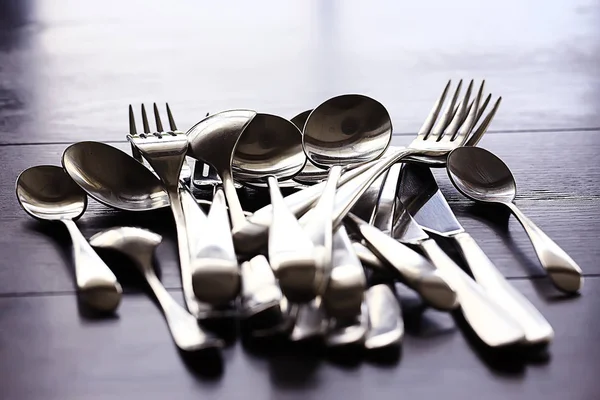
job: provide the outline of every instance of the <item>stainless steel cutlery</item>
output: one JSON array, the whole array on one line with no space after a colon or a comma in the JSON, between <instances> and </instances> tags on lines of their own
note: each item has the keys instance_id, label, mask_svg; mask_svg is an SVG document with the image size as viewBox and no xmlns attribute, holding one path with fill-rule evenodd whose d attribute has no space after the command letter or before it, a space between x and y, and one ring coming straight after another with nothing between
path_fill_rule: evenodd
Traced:
<instances>
[{"instance_id":1,"label":"stainless steel cutlery","mask_svg":"<svg viewBox=\"0 0 600 400\"><path fill-rule=\"evenodd\" d=\"M392 135L391 116L382 104L368 96L350 94L334 97L289 119L245 109L230 110L206 116L186 132L178 130L170 106L166 106L169 129L164 129L158 108L154 103L155 130L151 131L145 107L141 107L143 133L137 130L133 108L129 106L129 136L132 156L101 142L80 142L67 147L62 158L63 168L42 166L26 170L17 179L17 197L26 212L39 219L64 221L73 239L77 289L91 307L107 311L114 310L121 300L121 288L114 275L89 245L116 250L128 256L143 274L161 306L175 344L184 352L222 347L223 341L197 324L200 319L238 316L249 324L251 336L285 335L293 342L317 337L328 347L359 345L370 351L400 345L405 335L401 308L393 288L396 281L401 282L421 296L425 304L442 311L460 310L471 330L488 347L550 343L554 329L532 304L506 280L471 236L462 227L439 188L430 168L446 166L450 179L460 192L475 201L501 203L510 208L528 233L543 267L560 291L577 292L583 283L582 271L572 259L514 206L516 186L508 168L494 155L476 146L487 130L500 104L500 97L492 104L491 94L484 99L484 83L476 89L472 80L461 97L462 80L451 94L449 81L416 136L406 147L390 146ZM153 232L133 227L115 227L94 235L89 244L73 223L85 210L87 194L105 205L127 211L141 212L170 206L175 222L183 293L187 310L175 302L156 277L152 265L154 250L163 239ZM244 211L240 192L245 190L268 191L270 203L251 213ZM473 277L461 269L427 233L453 240ZM198 205L200 201L209 206L208 214ZM294 192L283 196L282 187ZM193 159L193 172L187 161Z\"/></svg>"}]
</instances>

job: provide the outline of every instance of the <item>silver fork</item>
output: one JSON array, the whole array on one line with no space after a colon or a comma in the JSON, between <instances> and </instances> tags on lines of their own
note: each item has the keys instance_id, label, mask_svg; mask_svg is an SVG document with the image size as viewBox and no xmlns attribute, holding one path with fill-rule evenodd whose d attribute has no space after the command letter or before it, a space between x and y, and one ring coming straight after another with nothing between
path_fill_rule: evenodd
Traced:
<instances>
[{"instance_id":1,"label":"silver fork","mask_svg":"<svg viewBox=\"0 0 600 400\"><path fill-rule=\"evenodd\" d=\"M175 221L177 235L183 293L187 308L194 316L198 316L203 308L199 303L194 293L192 282L192 276L190 262L190 253L186 222L181 200L179 186L181 169L185 159L188 146L187 134L177 131L170 109L167 105L167 111L171 130L165 133L156 104L154 104L154 112L157 131L151 134L144 104L142 110L143 133L138 134L135 125L135 119L131 106L129 110L130 133L127 137L139 156L146 160L162 181L168 194L171 208Z\"/></svg>"}]
</instances>

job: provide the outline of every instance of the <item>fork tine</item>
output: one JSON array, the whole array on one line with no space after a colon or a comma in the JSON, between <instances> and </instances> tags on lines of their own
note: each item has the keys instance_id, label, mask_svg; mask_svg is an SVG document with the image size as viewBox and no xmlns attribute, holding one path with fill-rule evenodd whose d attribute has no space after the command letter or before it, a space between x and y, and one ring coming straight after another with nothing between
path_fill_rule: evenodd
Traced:
<instances>
[{"instance_id":1,"label":"fork tine","mask_svg":"<svg viewBox=\"0 0 600 400\"><path fill-rule=\"evenodd\" d=\"M473 134L470 138L465 145L468 146L476 146L486 132L501 103L502 97L499 97L495 103L492 109L488 114L481 124Z\"/></svg>"},{"instance_id":2,"label":"fork tine","mask_svg":"<svg viewBox=\"0 0 600 400\"><path fill-rule=\"evenodd\" d=\"M482 116L487 106L488 106L492 96L493 95L489 94L488 95L480 108L479 108L476 120L475 119L475 125L478 123Z\"/></svg>"},{"instance_id":3,"label":"fork tine","mask_svg":"<svg viewBox=\"0 0 600 400\"><path fill-rule=\"evenodd\" d=\"M471 80L468 87L463 99L457 107L455 114L450 123L446 129L444 133L444 139L448 140L452 140L456 133L468 114L469 102L472 90L473 84L473 80Z\"/></svg>"},{"instance_id":4,"label":"fork tine","mask_svg":"<svg viewBox=\"0 0 600 400\"><path fill-rule=\"evenodd\" d=\"M158 109L156 103L153 104L153 105L155 120L156 125L158 133L159 132L164 132Z\"/></svg>"},{"instance_id":5,"label":"fork tine","mask_svg":"<svg viewBox=\"0 0 600 400\"><path fill-rule=\"evenodd\" d=\"M129 108L129 125L130 135L132 135L132 136L137 134L137 131L135 123L135 119L132 106L130 103Z\"/></svg>"},{"instance_id":6,"label":"fork tine","mask_svg":"<svg viewBox=\"0 0 600 400\"><path fill-rule=\"evenodd\" d=\"M433 128L430 134L427 138L439 139L443 135L444 131L451 121L457 100L461 90L462 86L462 78L458 84L456 88L453 96L445 111L443 116Z\"/></svg>"},{"instance_id":7,"label":"fork tine","mask_svg":"<svg viewBox=\"0 0 600 400\"><path fill-rule=\"evenodd\" d=\"M430 132L433 125L438 116L448 91L451 84L451 80L449 80L446 85L442 93L435 103L424 123L418 132L418 137L424 137Z\"/></svg>"},{"instance_id":8,"label":"fork tine","mask_svg":"<svg viewBox=\"0 0 600 400\"><path fill-rule=\"evenodd\" d=\"M142 117L143 127L144 133L150 133L150 130L147 116L144 104L142 104L141 107Z\"/></svg>"},{"instance_id":9,"label":"fork tine","mask_svg":"<svg viewBox=\"0 0 600 400\"><path fill-rule=\"evenodd\" d=\"M168 116L169 124L171 131L176 131L177 129L176 124L173 117L171 110L168 103L166 103L166 108Z\"/></svg>"},{"instance_id":10,"label":"fork tine","mask_svg":"<svg viewBox=\"0 0 600 400\"><path fill-rule=\"evenodd\" d=\"M472 130L475 125L475 121L478 111L478 107L480 103L482 92L481 87L483 87L483 82L480 88L475 99L470 108L467 116L462 124L456 133L451 140L454 142L458 140L461 146L466 140L469 134Z\"/></svg>"}]
</instances>

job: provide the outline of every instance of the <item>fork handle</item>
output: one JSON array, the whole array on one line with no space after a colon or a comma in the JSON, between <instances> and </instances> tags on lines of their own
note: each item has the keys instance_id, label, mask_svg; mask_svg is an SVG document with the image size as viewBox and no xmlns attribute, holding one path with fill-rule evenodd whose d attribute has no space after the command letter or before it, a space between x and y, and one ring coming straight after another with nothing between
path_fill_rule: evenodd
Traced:
<instances>
[{"instance_id":1,"label":"fork handle","mask_svg":"<svg viewBox=\"0 0 600 400\"><path fill-rule=\"evenodd\" d=\"M530 303L528 299L513 287L498 270L472 237L466 231L452 236L464 260L473 274L476 280L498 304L504 308L524 329L527 342L532 343L546 343L551 341L554 335L552 327L539 311Z\"/></svg>"},{"instance_id":2,"label":"fork handle","mask_svg":"<svg viewBox=\"0 0 600 400\"><path fill-rule=\"evenodd\" d=\"M201 308L194 293L192 281L192 274L190 262L190 246L187 233L186 221L180 196L178 186L167 187L167 191L175 223L177 236L179 259L183 293L186 305L191 314L198 318Z\"/></svg>"},{"instance_id":3,"label":"fork handle","mask_svg":"<svg viewBox=\"0 0 600 400\"><path fill-rule=\"evenodd\" d=\"M514 203L510 202L505 203L512 212L524 228L530 239L537 255L543 267L547 272L554 285L562 291L569 293L579 292L583 284L582 270L568 254L536 225L528 217L524 215Z\"/></svg>"},{"instance_id":4,"label":"fork handle","mask_svg":"<svg viewBox=\"0 0 600 400\"><path fill-rule=\"evenodd\" d=\"M419 243L419 246L437 269L441 272L456 292L461 309L466 321L481 340L492 348L514 344L522 341L525 336L524 332L514 319L502 308L469 276L449 258L433 239L425 239Z\"/></svg>"}]
</instances>

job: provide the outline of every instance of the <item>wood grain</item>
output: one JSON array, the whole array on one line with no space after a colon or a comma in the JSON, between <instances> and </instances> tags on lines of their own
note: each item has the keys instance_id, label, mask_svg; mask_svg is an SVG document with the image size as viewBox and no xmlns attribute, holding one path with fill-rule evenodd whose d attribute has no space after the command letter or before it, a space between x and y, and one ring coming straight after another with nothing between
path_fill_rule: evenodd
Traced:
<instances>
[{"instance_id":1,"label":"wood grain","mask_svg":"<svg viewBox=\"0 0 600 400\"><path fill-rule=\"evenodd\" d=\"M290 117L341 93L362 93L378 99L391 111L395 132L416 132L448 79L487 79L489 91L504 97L503 106L493 125L493 130L600 128L600 81L598 77L600 18L595 0L560 2L511 0L482 5L475 0L409 2L303 1L282 2L265 0L235 4L211 1L167 3L156 1L104 1L91 4L71 0L29 1L5 11L13 23L4 25L0 37L0 143L70 142L93 135L102 135L107 140L120 140L125 130L123 123L129 103L169 101L182 128L188 128L208 112L242 107Z\"/></svg>"},{"instance_id":2,"label":"wood grain","mask_svg":"<svg viewBox=\"0 0 600 400\"><path fill-rule=\"evenodd\" d=\"M581 297L573 299L540 299L529 281L513 282L540 310L555 328L556 337L546 354L528 355L518 349L502 357L479 347L449 315L429 310L419 317L405 302L404 312L408 331L399 358L382 359L359 355L344 359L317 347L296 347L273 340L258 346L243 345L239 339L223 351L222 362L205 357L182 359L171 342L166 326L154 304L142 295L126 295L115 319L91 320L79 315L74 297L70 295L20 298L0 298L0 358L2 399L43 399L51 400L128 398L149 400L175 397L179 399L238 399L243 398L312 399L333 398L356 399L397 399L400 393L405 398L432 399L478 399L483 392L489 400L542 398L546 400L594 399L599 389L597 370L600 349L595 343L599 326L597 311L600 306L600 278L589 279Z\"/></svg>"}]
</instances>

